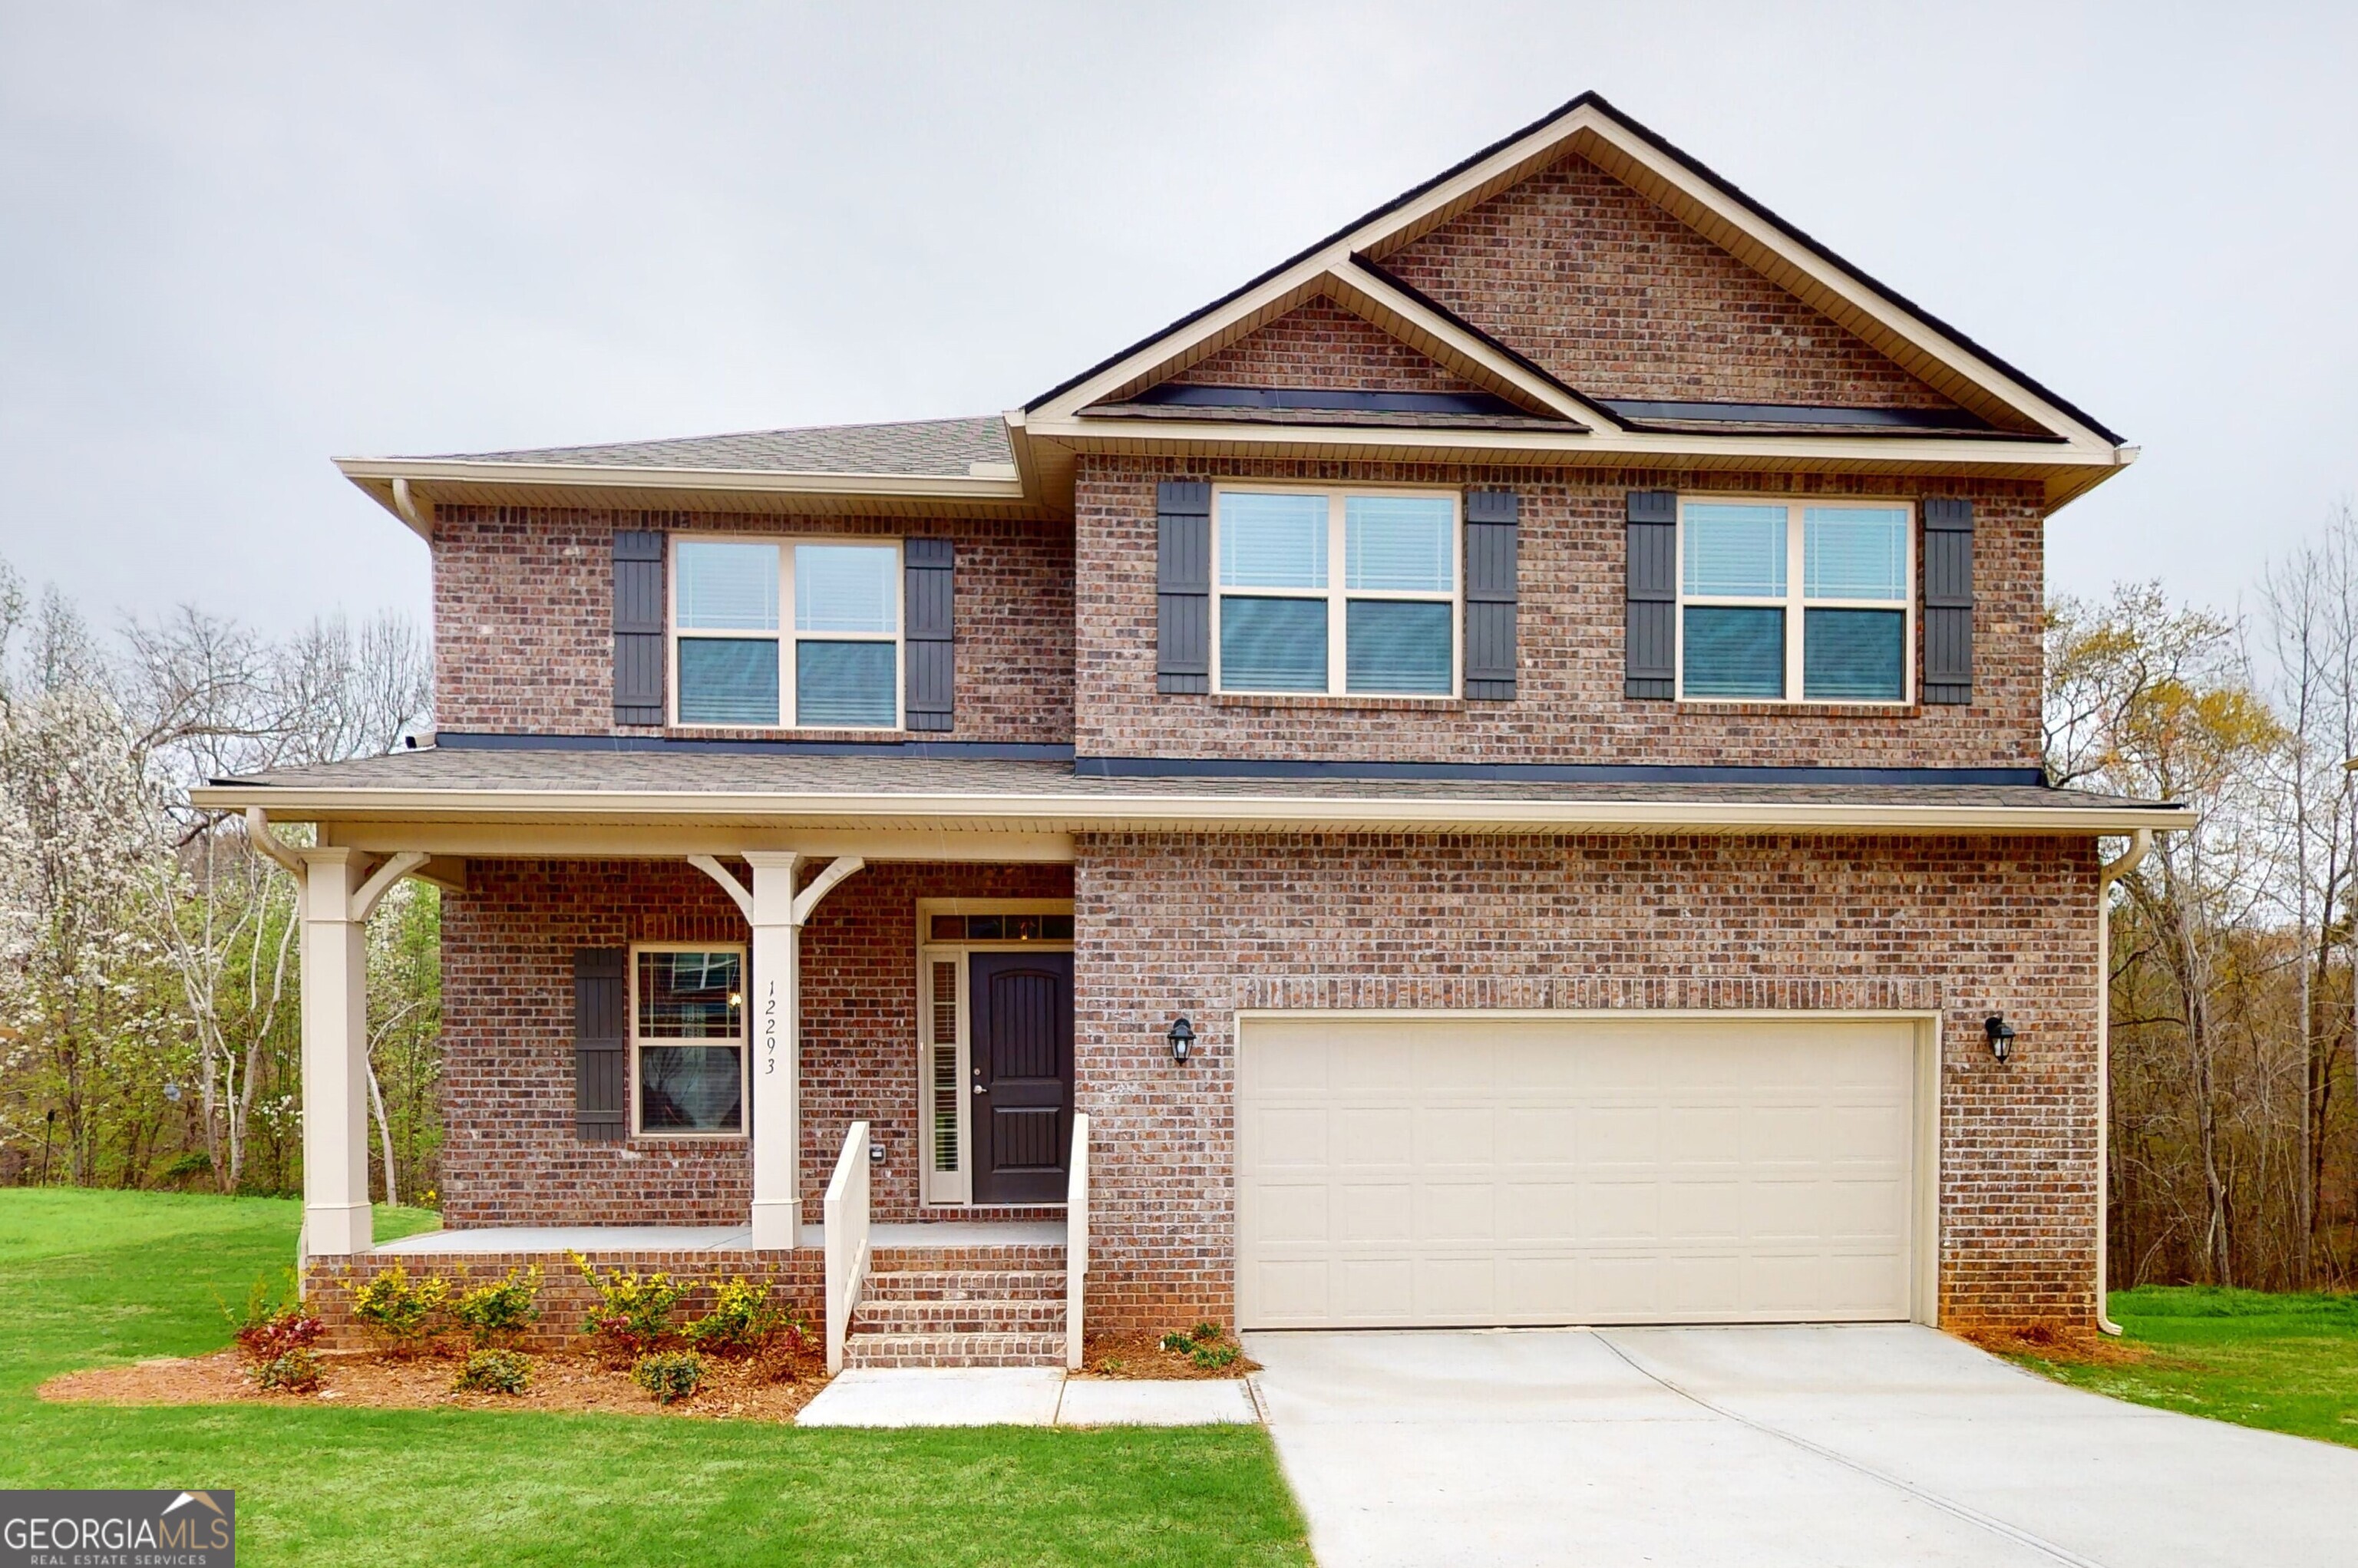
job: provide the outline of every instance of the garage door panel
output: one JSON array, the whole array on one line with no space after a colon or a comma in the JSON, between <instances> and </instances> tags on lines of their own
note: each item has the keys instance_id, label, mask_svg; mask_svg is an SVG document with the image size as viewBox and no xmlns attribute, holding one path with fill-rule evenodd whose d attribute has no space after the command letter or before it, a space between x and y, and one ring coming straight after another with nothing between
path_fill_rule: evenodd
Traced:
<instances>
[{"instance_id":1,"label":"garage door panel","mask_svg":"<svg viewBox=\"0 0 2358 1568\"><path fill-rule=\"evenodd\" d=\"M1408 1182L1383 1183L1347 1181L1336 1183L1334 1191L1335 1228L1331 1239L1340 1244L1409 1244L1416 1238L1412 1220L1415 1187Z\"/></svg>"},{"instance_id":2,"label":"garage door panel","mask_svg":"<svg viewBox=\"0 0 2358 1568\"><path fill-rule=\"evenodd\" d=\"M1487 1168L1498 1157L1494 1111L1489 1106L1471 1107L1429 1106L1417 1113L1415 1157L1422 1167L1456 1164Z\"/></svg>"},{"instance_id":3,"label":"garage door panel","mask_svg":"<svg viewBox=\"0 0 2358 1568\"><path fill-rule=\"evenodd\" d=\"M1916 1071L1912 1024L1844 1021L1666 1020L1633 1016L1601 1020L1247 1020L1238 1070L1238 1318L1243 1326L1774 1321L1905 1318L1914 1279Z\"/></svg>"}]
</instances>

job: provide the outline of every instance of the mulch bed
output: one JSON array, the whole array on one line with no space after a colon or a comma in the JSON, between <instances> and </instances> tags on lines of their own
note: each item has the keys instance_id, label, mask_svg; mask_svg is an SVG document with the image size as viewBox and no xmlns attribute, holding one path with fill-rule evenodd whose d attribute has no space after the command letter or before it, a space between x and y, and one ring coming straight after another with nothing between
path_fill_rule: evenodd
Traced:
<instances>
[{"instance_id":1,"label":"mulch bed","mask_svg":"<svg viewBox=\"0 0 2358 1568\"><path fill-rule=\"evenodd\" d=\"M1217 1369L1197 1367L1188 1353L1162 1349L1160 1333L1142 1332L1127 1334L1089 1334L1085 1336L1084 1367L1073 1376L1121 1379L1217 1380L1239 1379L1260 1367L1239 1351L1236 1360ZM1225 1336L1217 1343L1234 1344Z\"/></svg>"},{"instance_id":2,"label":"mulch bed","mask_svg":"<svg viewBox=\"0 0 2358 1568\"><path fill-rule=\"evenodd\" d=\"M827 1382L823 1353L809 1349L756 1359L705 1358L706 1381L696 1394L665 1406L631 1380L629 1369L577 1351L535 1355L528 1391L515 1396L451 1390L463 1357L431 1354L401 1360L373 1352L323 1352L321 1389L304 1394L265 1391L254 1386L233 1348L197 1357L159 1359L66 1374L45 1382L38 1391L43 1400L133 1405L252 1403L271 1405L600 1412L790 1422Z\"/></svg>"},{"instance_id":3,"label":"mulch bed","mask_svg":"<svg viewBox=\"0 0 2358 1568\"><path fill-rule=\"evenodd\" d=\"M2155 1347L2128 1342L2102 1334L2093 1329L2059 1328L2037 1325L2023 1327L1968 1325L1953 1330L1959 1337L1994 1354L2009 1357L2025 1357L2060 1364L2105 1366L2141 1365L2158 1359Z\"/></svg>"}]
</instances>

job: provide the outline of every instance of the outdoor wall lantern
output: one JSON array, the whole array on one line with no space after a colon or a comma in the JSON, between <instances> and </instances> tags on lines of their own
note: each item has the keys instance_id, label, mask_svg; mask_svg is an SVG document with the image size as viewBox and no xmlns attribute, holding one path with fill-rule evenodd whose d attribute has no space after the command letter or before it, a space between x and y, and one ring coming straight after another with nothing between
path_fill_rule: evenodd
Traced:
<instances>
[{"instance_id":1,"label":"outdoor wall lantern","mask_svg":"<svg viewBox=\"0 0 2358 1568\"><path fill-rule=\"evenodd\" d=\"M2017 1032L2001 1015L1993 1013L1985 1020L1985 1033L1995 1059L2002 1064L2007 1061Z\"/></svg>"},{"instance_id":2,"label":"outdoor wall lantern","mask_svg":"<svg viewBox=\"0 0 2358 1568\"><path fill-rule=\"evenodd\" d=\"M1170 1027L1167 1033L1172 1057L1175 1064L1184 1065L1188 1061L1195 1036L1189 1019L1182 1014Z\"/></svg>"}]
</instances>

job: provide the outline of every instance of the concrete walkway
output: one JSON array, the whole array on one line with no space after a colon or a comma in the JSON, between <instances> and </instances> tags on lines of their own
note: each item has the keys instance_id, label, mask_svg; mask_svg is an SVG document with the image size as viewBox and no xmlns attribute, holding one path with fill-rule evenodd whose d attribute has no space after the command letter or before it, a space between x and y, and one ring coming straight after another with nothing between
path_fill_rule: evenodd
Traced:
<instances>
[{"instance_id":1,"label":"concrete walkway","mask_svg":"<svg viewBox=\"0 0 2358 1568\"><path fill-rule=\"evenodd\" d=\"M2358 1451L2129 1405L2050 1384L1927 1328L1880 1326L1248 1335L1247 1349L1266 1368L1255 1378L1285 1472L1304 1509L1322 1568L1432 1564L1723 1565L1931 1564L2130 1568L2294 1568L2358 1561Z\"/></svg>"},{"instance_id":2,"label":"concrete walkway","mask_svg":"<svg viewBox=\"0 0 2358 1568\"><path fill-rule=\"evenodd\" d=\"M1254 1422L1260 1417L1242 1380L1120 1380L1072 1378L1057 1368L859 1368L841 1373L798 1414L797 1425L881 1427L1018 1425L1184 1425Z\"/></svg>"}]
</instances>

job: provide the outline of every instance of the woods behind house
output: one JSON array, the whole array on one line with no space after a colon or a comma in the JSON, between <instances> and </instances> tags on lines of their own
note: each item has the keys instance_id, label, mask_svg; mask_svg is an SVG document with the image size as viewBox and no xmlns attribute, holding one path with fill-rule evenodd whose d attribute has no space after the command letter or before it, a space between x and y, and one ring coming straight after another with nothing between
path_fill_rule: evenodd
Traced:
<instances>
[{"instance_id":1,"label":"woods behind house","mask_svg":"<svg viewBox=\"0 0 2358 1568\"><path fill-rule=\"evenodd\" d=\"M2358 1284L2358 524L2346 509L2309 544L2268 568L2240 621L2176 605L2155 585L2125 585L2100 602L2059 596L2048 611L2044 747L2050 783L2194 804L2200 826L2163 836L2113 892L2111 1223L2114 1284L2192 1281L2270 1288ZM431 659L408 621L322 622L278 641L193 609L100 633L53 591L35 603L0 563L0 1182L288 1193L300 1189L298 961L293 881L249 843L243 820L191 809L187 790L205 779L382 753L430 725ZM439 904L432 887L409 881L386 898L368 927L372 1190L389 1201L427 1198L439 1181Z\"/></svg>"}]
</instances>

